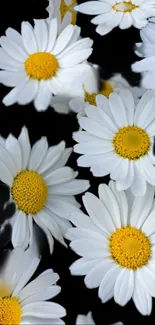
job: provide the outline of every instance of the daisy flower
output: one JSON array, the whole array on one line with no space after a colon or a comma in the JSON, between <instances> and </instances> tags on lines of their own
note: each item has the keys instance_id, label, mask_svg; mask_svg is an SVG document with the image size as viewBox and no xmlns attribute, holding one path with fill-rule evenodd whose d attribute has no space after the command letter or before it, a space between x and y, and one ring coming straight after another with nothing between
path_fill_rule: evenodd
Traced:
<instances>
[{"instance_id":1,"label":"daisy flower","mask_svg":"<svg viewBox=\"0 0 155 325\"><path fill-rule=\"evenodd\" d=\"M87 288L98 288L98 296L104 304L113 297L116 303L122 306L126 305L132 297L135 306L142 315L150 315L152 308L152 297L155 297L155 276L154 272L155 266L155 210L154 187L149 185L144 197L134 197L127 191L117 191L115 182L110 181L109 185L103 184L99 184L99 199L91 193L86 193L83 197L83 202L88 215L86 215L81 212L73 213L71 217L71 222L77 227L68 230L66 237L71 241L70 246L81 257L69 267L72 275L85 275L84 281Z\"/></svg>"},{"instance_id":2,"label":"daisy flower","mask_svg":"<svg viewBox=\"0 0 155 325\"><path fill-rule=\"evenodd\" d=\"M16 204L17 210L11 222L13 227L12 234L12 242L13 246L21 246L25 248L30 245L33 237L33 221L44 231L48 241L51 254L53 249L53 237L65 245L63 237L66 231L70 226L69 219L70 213L77 211L79 205L76 201L74 196L83 192L89 187L89 182L86 180L75 179L79 173L72 170L73 169L65 165L72 151L70 148L66 149L64 140L57 145L49 147L46 137L43 137L33 145L32 150L31 148L27 129L24 126L18 139L10 134L6 140L1 139L0 156L0 179L9 186L10 190L11 200Z\"/></svg>"},{"instance_id":3,"label":"daisy flower","mask_svg":"<svg viewBox=\"0 0 155 325\"><path fill-rule=\"evenodd\" d=\"M58 273L54 273L52 269L49 269L45 271L28 284L27 284L39 265L40 259L31 253L30 255L28 250L25 252L21 247L17 247L12 251L11 251L5 262L0 274L0 324L4 325L43 324L65 324L60 318L65 316L66 312L64 308L58 304L53 302L48 302L46 301L56 296L62 290L56 283L59 279Z\"/></svg>"},{"instance_id":4,"label":"daisy flower","mask_svg":"<svg viewBox=\"0 0 155 325\"><path fill-rule=\"evenodd\" d=\"M96 1L89 1L76 6L74 9L82 13L90 15L98 15L90 21L94 24L97 25L96 32L101 35L105 35L112 31L115 27L119 26L120 29L125 29L129 28L133 25L136 28L140 29L147 24L147 18L155 15L155 0L123 0L119 2L116 0L103 1L104 0Z\"/></svg>"},{"instance_id":5,"label":"daisy flower","mask_svg":"<svg viewBox=\"0 0 155 325\"><path fill-rule=\"evenodd\" d=\"M77 14L74 9L74 6L77 5L77 1L75 0L49 0L49 4L47 8L45 9L48 11L49 15L49 19L57 18L59 27L59 32L63 30L64 28L70 24L76 25L77 15Z\"/></svg>"},{"instance_id":6,"label":"daisy flower","mask_svg":"<svg viewBox=\"0 0 155 325\"><path fill-rule=\"evenodd\" d=\"M93 319L92 314L91 312L87 312L89 313L85 316L86 315L78 315L76 321L76 325L95 325L95 323ZM123 323L119 322L117 323L112 324L114 325L123 325Z\"/></svg>"},{"instance_id":7,"label":"daisy flower","mask_svg":"<svg viewBox=\"0 0 155 325\"><path fill-rule=\"evenodd\" d=\"M146 90L142 88L135 86L134 87L130 86L126 79L121 76L121 74L116 74L107 80L101 80L100 83L100 91L96 92L92 90L94 89L86 88L84 84L83 91L83 96L79 97L73 96L75 97L70 100L69 105L70 109L76 113L78 113L76 117L85 116L85 109L88 105L88 104L96 106L96 96L100 94L100 95L104 95L105 97L109 98L110 94L117 91L118 95L122 89L129 89L132 93L134 97L136 103L137 103L139 98L143 95Z\"/></svg>"},{"instance_id":8,"label":"daisy flower","mask_svg":"<svg viewBox=\"0 0 155 325\"><path fill-rule=\"evenodd\" d=\"M97 107L90 105L85 109L86 117L80 117L79 122L80 126L83 131L73 132L73 139L79 143L74 146L74 151L83 155L77 159L78 165L82 167L89 167L94 176L101 177L110 174L111 179L116 180L116 184L118 191L130 188L132 192L135 196L143 196L146 191L147 182L155 186L155 168L153 164L155 163L155 158L153 154L153 146L155 131L155 91L149 89L139 101L136 107L132 93L128 90L121 90L120 94L114 93L110 94L109 99L102 95L98 95L96 98Z\"/></svg>"},{"instance_id":9,"label":"daisy flower","mask_svg":"<svg viewBox=\"0 0 155 325\"><path fill-rule=\"evenodd\" d=\"M141 85L146 88L149 89L155 89L155 38L155 25L152 20L150 21L146 27L143 28L140 32L140 34L142 41L141 43L137 43L136 46L135 51L137 55L143 59L131 65L133 71L136 72L142 72Z\"/></svg>"},{"instance_id":10,"label":"daisy flower","mask_svg":"<svg viewBox=\"0 0 155 325\"><path fill-rule=\"evenodd\" d=\"M76 77L82 73L85 67L84 61L89 57L92 52L92 46L93 42L90 38L86 38L78 40L79 36L80 28L77 29L78 26L68 25L57 38L58 26L57 19L53 19L48 23L45 19L34 21L34 28L27 22L22 22L21 27L21 35L16 31L10 28L6 29L6 36L0 37L0 68L4 70L0 72L0 82L5 85L10 87L14 87L14 89L10 91L8 95L4 97L3 102L6 106L12 105L16 102L21 105L24 105L34 101L34 105L37 110L40 111L46 110L51 102L52 96L61 90L66 82L71 83Z\"/></svg>"},{"instance_id":11,"label":"daisy flower","mask_svg":"<svg viewBox=\"0 0 155 325\"><path fill-rule=\"evenodd\" d=\"M77 112L83 111L84 101L85 96L89 97L88 96L87 94L97 93L99 90L99 82L100 84L99 75L99 68L96 64L87 63L84 73L74 81L74 84L70 85L65 85L67 86L63 88L63 92L58 93L54 96L52 100L51 105L57 113L68 114L70 110L74 110L72 111ZM72 101L73 97L77 102L77 109L73 104L72 106Z\"/></svg>"}]
</instances>

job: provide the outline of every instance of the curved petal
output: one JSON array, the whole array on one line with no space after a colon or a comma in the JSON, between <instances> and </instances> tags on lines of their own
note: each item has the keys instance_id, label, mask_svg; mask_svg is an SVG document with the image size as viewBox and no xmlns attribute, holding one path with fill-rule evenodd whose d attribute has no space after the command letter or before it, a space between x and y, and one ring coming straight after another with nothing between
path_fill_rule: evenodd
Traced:
<instances>
[{"instance_id":1,"label":"curved petal","mask_svg":"<svg viewBox=\"0 0 155 325\"><path fill-rule=\"evenodd\" d=\"M114 298L116 302L117 303L122 306L125 306L127 303L131 298L133 294L134 286L134 272L133 270L125 269L124 267L120 273L116 281L114 288Z\"/></svg>"}]
</instances>

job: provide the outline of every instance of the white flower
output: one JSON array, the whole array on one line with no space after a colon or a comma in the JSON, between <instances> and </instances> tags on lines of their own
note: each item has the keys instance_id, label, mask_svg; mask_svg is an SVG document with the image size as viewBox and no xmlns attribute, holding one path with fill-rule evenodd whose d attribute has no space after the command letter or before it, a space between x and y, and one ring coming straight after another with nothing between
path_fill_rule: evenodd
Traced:
<instances>
[{"instance_id":1,"label":"white flower","mask_svg":"<svg viewBox=\"0 0 155 325\"><path fill-rule=\"evenodd\" d=\"M100 94L104 95L108 98L111 93L116 92L119 94L122 89L129 89L132 93L134 97L136 103L137 103L139 98L143 95L146 90L142 88L135 86L134 87L130 86L126 79L121 76L121 74L116 74L107 80L101 80L101 89L97 92L93 91L89 89L84 86L83 96L81 98L79 97L75 97L70 100L69 105L71 110L79 114L77 115L78 119L81 116L85 116L85 109L88 105L88 104L96 106L96 96Z\"/></svg>"},{"instance_id":2,"label":"white flower","mask_svg":"<svg viewBox=\"0 0 155 325\"><path fill-rule=\"evenodd\" d=\"M86 190L89 186L89 182L85 180L75 179L79 173L72 170L73 169L65 165L72 151L70 148L65 149L65 142L63 141L56 145L49 148L46 137L43 137L33 145L31 150L27 129L24 126L18 139L16 139L11 133L5 141L1 139L0 156L0 177L3 182L7 184L10 188L11 199L16 203L17 210L12 220L12 242L13 246L21 246L25 248L30 245L33 237L33 221L45 232L51 253L53 249L53 237L65 245L63 237L66 231L70 226L69 219L70 214L78 209L79 205L75 200L74 196Z\"/></svg>"},{"instance_id":3,"label":"white flower","mask_svg":"<svg viewBox=\"0 0 155 325\"><path fill-rule=\"evenodd\" d=\"M132 70L136 72L142 72L141 85L146 88L149 89L155 89L155 25L151 19L151 22L139 32L142 40L142 42L136 44L136 48L135 50L136 54L142 58L146 57L140 61L137 62L132 65Z\"/></svg>"},{"instance_id":4,"label":"white flower","mask_svg":"<svg viewBox=\"0 0 155 325\"><path fill-rule=\"evenodd\" d=\"M155 168L153 165L155 162L155 158L153 155L153 146L155 131L155 91L149 89L142 97L135 108L134 98L129 90L121 90L119 95L115 93L110 94L109 99L102 95L98 95L96 98L97 107L90 105L85 109L86 117L79 117L80 128L85 130L73 133L73 139L79 143L74 146L74 151L83 155L77 159L78 165L84 167L91 167L91 171L94 176L101 177L110 174L111 179L116 180L116 184L118 191L130 188L134 195L138 196L145 195L147 182L155 186Z\"/></svg>"},{"instance_id":5,"label":"white flower","mask_svg":"<svg viewBox=\"0 0 155 325\"><path fill-rule=\"evenodd\" d=\"M11 251L5 262L0 274L0 324L5 325L9 325L46 324L54 325L57 324L65 324L60 318L65 316L66 312L64 308L58 304L53 302L48 302L46 301L56 296L62 290L56 283L59 279L58 273L54 273L52 269L49 269L40 274L36 279L27 284L39 265L40 258L35 256L32 250L24 252L21 247L17 247L12 251Z\"/></svg>"},{"instance_id":6,"label":"white flower","mask_svg":"<svg viewBox=\"0 0 155 325\"><path fill-rule=\"evenodd\" d=\"M87 312L89 313L85 316L86 315L78 315L76 321L76 325L95 325L95 323L92 317L92 313L91 312ZM119 322L117 323L112 324L114 325L123 325L123 323Z\"/></svg>"},{"instance_id":7,"label":"white flower","mask_svg":"<svg viewBox=\"0 0 155 325\"><path fill-rule=\"evenodd\" d=\"M64 114L68 114L70 110L72 110L77 113L78 112L83 111L84 99L85 95L89 94L90 93L97 93L99 90L99 68L96 64L87 63L83 74L75 80L73 84L69 85L66 85L61 92L54 96L52 100L51 105L55 110L56 112ZM78 100L77 101L77 107L74 106L76 105L72 105L72 99Z\"/></svg>"},{"instance_id":8,"label":"white flower","mask_svg":"<svg viewBox=\"0 0 155 325\"><path fill-rule=\"evenodd\" d=\"M71 222L77 227L69 229L66 235L67 239L71 240L70 246L76 253L82 257L75 262L70 266L71 275L85 275L84 279L85 285L89 288L98 288L98 296L104 304L113 297L116 303L122 306L126 305L131 298L132 298L136 307L142 315L150 315L152 308L152 297L155 297L155 210L154 187L149 185L146 193L144 197L131 197L131 193L122 191L118 192L116 188L116 182L110 181L109 186L102 184L99 185L99 199L94 195L90 193L86 193L83 197L83 202L86 210L89 216L81 212L73 213L71 217Z\"/></svg>"},{"instance_id":9,"label":"white flower","mask_svg":"<svg viewBox=\"0 0 155 325\"><path fill-rule=\"evenodd\" d=\"M92 40L88 38L78 40L80 30L77 26L69 25L63 30L61 34L57 37L58 28L56 19L51 20L49 23L45 19L40 20L35 20L35 24L34 28L27 22L22 22L21 29L21 35L16 31L10 28L6 29L6 36L0 37L0 68L5 71L0 71L0 82L9 87L14 87L3 100L3 103L7 106L14 104L16 102L21 105L24 105L34 101L35 108L39 111L46 110L51 102L52 96L61 90L66 82L70 83L79 75L84 71L85 65L85 60L89 57L92 52Z\"/></svg>"},{"instance_id":10,"label":"white flower","mask_svg":"<svg viewBox=\"0 0 155 325\"><path fill-rule=\"evenodd\" d=\"M49 15L49 19L57 18L59 27L58 29L58 33L60 33L64 28L70 24L76 24L77 17L77 13L74 11L74 7L77 3L77 1L75 0L49 0L49 4L47 8L45 9L48 11Z\"/></svg>"},{"instance_id":11,"label":"white flower","mask_svg":"<svg viewBox=\"0 0 155 325\"><path fill-rule=\"evenodd\" d=\"M90 21L97 26L96 31L101 35L105 35L110 32L111 32L113 28L119 26L120 29L126 29L132 26L132 25L137 28L140 29L147 24L147 18L155 15L155 0L122 0L120 3L116 0L103 1L104 0L96 1L89 1L81 4L75 7L74 9L82 13L90 15L98 15Z\"/></svg>"}]
</instances>

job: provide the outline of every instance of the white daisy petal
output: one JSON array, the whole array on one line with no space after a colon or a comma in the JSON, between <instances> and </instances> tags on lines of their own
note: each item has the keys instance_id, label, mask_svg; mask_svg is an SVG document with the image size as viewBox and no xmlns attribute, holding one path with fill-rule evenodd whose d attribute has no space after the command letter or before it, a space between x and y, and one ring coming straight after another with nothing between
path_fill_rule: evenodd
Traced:
<instances>
[{"instance_id":1,"label":"white daisy petal","mask_svg":"<svg viewBox=\"0 0 155 325\"><path fill-rule=\"evenodd\" d=\"M25 79L26 75L25 71L13 72L15 71L0 71L0 83L1 83L6 86L13 87L14 87Z\"/></svg>"},{"instance_id":2,"label":"white daisy petal","mask_svg":"<svg viewBox=\"0 0 155 325\"><path fill-rule=\"evenodd\" d=\"M135 289L134 287L133 297L132 297L138 311L144 316L149 315L151 314L152 306L152 297L145 291L143 287L143 282L142 284L139 277L139 273L136 272L135 277Z\"/></svg>"},{"instance_id":3,"label":"white daisy petal","mask_svg":"<svg viewBox=\"0 0 155 325\"><path fill-rule=\"evenodd\" d=\"M30 154L30 152L31 148L29 139L28 132L26 128L27 127L23 127L18 139L20 145L22 161L22 168L25 169L26 169Z\"/></svg>"},{"instance_id":4,"label":"white daisy petal","mask_svg":"<svg viewBox=\"0 0 155 325\"><path fill-rule=\"evenodd\" d=\"M47 153L48 149L48 145L47 138L45 137L43 137L33 145L30 156L29 161L29 166L28 166L30 170L32 170L37 171L37 170L44 159Z\"/></svg>"},{"instance_id":5,"label":"white daisy petal","mask_svg":"<svg viewBox=\"0 0 155 325\"><path fill-rule=\"evenodd\" d=\"M29 242L29 227L28 218L26 214L21 211L17 211L19 212L16 212L16 216L15 221L13 226L12 237L12 243L14 247L19 246L23 247L25 250L28 246Z\"/></svg>"},{"instance_id":6,"label":"white daisy petal","mask_svg":"<svg viewBox=\"0 0 155 325\"><path fill-rule=\"evenodd\" d=\"M112 181L110 181L109 184L109 186L112 190L119 205L120 210L121 224L123 226L127 226L128 222L128 215L129 211L128 207L129 205L129 200L128 202L127 197L124 191L122 191L118 192L116 188L116 183Z\"/></svg>"},{"instance_id":7,"label":"white daisy petal","mask_svg":"<svg viewBox=\"0 0 155 325\"><path fill-rule=\"evenodd\" d=\"M46 51L49 52L51 52L52 51L56 40L57 34L57 30L58 26L57 25L57 21L56 19L52 19L49 24L49 36L48 43Z\"/></svg>"},{"instance_id":8,"label":"white daisy petal","mask_svg":"<svg viewBox=\"0 0 155 325\"><path fill-rule=\"evenodd\" d=\"M18 97L18 104L23 105L28 104L32 101L33 101L37 93L38 89L38 81L34 80L29 80L29 81L21 91Z\"/></svg>"},{"instance_id":9,"label":"white daisy petal","mask_svg":"<svg viewBox=\"0 0 155 325\"><path fill-rule=\"evenodd\" d=\"M38 169L38 172L41 174L45 173L49 168L54 168L55 164L60 160L62 155L64 152L65 147L65 143L66 142L62 141L57 145L50 147L45 158L40 165Z\"/></svg>"},{"instance_id":10,"label":"white daisy petal","mask_svg":"<svg viewBox=\"0 0 155 325\"><path fill-rule=\"evenodd\" d=\"M8 55L10 55L13 59L22 63L24 63L25 62L27 58L27 54L21 46L15 42L11 40L8 42L7 38L3 36L2 36L0 40L0 43L1 45Z\"/></svg>"},{"instance_id":11,"label":"white daisy petal","mask_svg":"<svg viewBox=\"0 0 155 325\"><path fill-rule=\"evenodd\" d=\"M92 15L101 14L99 13L104 12L105 8L106 8L106 4L104 2L98 1L100 2L93 1L89 1L74 7L74 9L78 11L86 14Z\"/></svg>"},{"instance_id":12,"label":"white daisy petal","mask_svg":"<svg viewBox=\"0 0 155 325\"><path fill-rule=\"evenodd\" d=\"M38 92L34 100L34 105L37 111L45 111L48 107L50 104L51 99L52 97L52 93L50 89L47 85L47 83L43 80L41 80L39 84L38 91Z\"/></svg>"},{"instance_id":13,"label":"white daisy petal","mask_svg":"<svg viewBox=\"0 0 155 325\"><path fill-rule=\"evenodd\" d=\"M133 182L131 186L131 190L134 195L137 196L144 196L146 192L147 185L145 180L142 175L139 171L140 170L139 165L139 163L137 162L135 162L134 167L134 177Z\"/></svg>"},{"instance_id":14,"label":"white daisy petal","mask_svg":"<svg viewBox=\"0 0 155 325\"><path fill-rule=\"evenodd\" d=\"M46 289L44 288L36 293L31 295L31 296L24 300L21 304L22 308L26 305L35 301L42 301L52 299L55 295L59 294L59 293L61 289L59 286L50 286Z\"/></svg>"},{"instance_id":15,"label":"white daisy petal","mask_svg":"<svg viewBox=\"0 0 155 325\"><path fill-rule=\"evenodd\" d=\"M133 270L129 270L124 268L120 273L116 281L114 288L114 298L116 302L122 306L124 306L131 298L133 294L134 286L134 272Z\"/></svg>"},{"instance_id":16,"label":"white daisy petal","mask_svg":"<svg viewBox=\"0 0 155 325\"><path fill-rule=\"evenodd\" d=\"M51 302L32 302L23 307L23 312L25 317L28 316L33 316L38 318L39 317L43 318L52 319L56 318L63 317L67 314L66 313L65 309L61 306L55 303Z\"/></svg>"},{"instance_id":17,"label":"white daisy petal","mask_svg":"<svg viewBox=\"0 0 155 325\"><path fill-rule=\"evenodd\" d=\"M104 274L105 276L108 270L112 268L113 264L113 262L109 259L105 259L104 262L102 262L93 267L87 274L84 280L86 287L90 288L98 288L96 287L100 286L102 280L104 276Z\"/></svg>"},{"instance_id":18,"label":"white daisy petal","mask_svg":"<svg viewBox=\"0 0 155 325\"><path fill-rule=\"evenodd\" d=\"M38 226L42 229L46 236L49 246L50 254L52 254L54 246L54 241L52 236L50 232L46 227L40 218L39 215L35 215L37 216L33 216L34 220Z\"/></svg>"},{"instance_id":19,"label":"white daisy petal","mask_svg":"<svg viewBox=\"0 0 155 325\"><path fill-rule=\"evenodd\" d=\"M148 185L147 190L144 196L136 197L133 202L132 209L131 207L130 221L132 226L139 228L141 228L145 220L148 216L148 214L149 214L153 204L154 194L154 190L153 186L149 186ZM147 201L147 205L146 203Z\"/></svg>"},{"instance_id":20,"label":"white daisy petal","mask_svg":"<svg viewBox=\"0 0 155 325\"><path fill-rule=\"evenodd\" d=\"M7 138L5 144L6 142L6 148L12 158L13 161L16 168L16 171L17 173L21 171L22 165L22 155L20 146L18 141L11 133Z\"/></svg>"},{"instance_id":21,"label":"white daisy petal","mask_svg":"<svg viewBox=\"0 0 155 325\"><path fill-rule=\"evenodd\" d=\"M28 83L29 81L28 82L28 77L24 78L20 84L19 84L14 88L4 97L2 102L3 102L4 105L8 106L12 105L16 102L18 101L18 96L19 94L24 88Z\"/></svg>"},{"instance_id":22,"label":"white daisy petal","mask_svg":"<svg viewBox=\"0 0 155 325\"><path fill-rule=\"evenodd\" d=\"M43 19L39 19L41 20L34 19L34 33L36 41L37 46L37 50L38 52L42 52L46 51L48 43L48 29L46 21Z\"/></svg>"},{"instance_id":23,"label":"white daisy petal","mask_svg":"<svg viewBox=\"0 0 155 325\"><path fill-rule=\"evenodd\" d=\"M109 256L109 254L108 250L105 249L106 245L104 241L100 242L96 242L95 240L81 239L79 240L75 240L70 243L70 247L79 255L88 258L105 258Z\"/></svg>"},{"instance_id":24,"label":"white daisy petal","mask_svg":"<svg viewBox=\"0 0 155 325\"><path fill-rule=\"evenodd\" d=\"M35 36L31 25L27 22L23 22L21 26L21 30L23 42L25 48L28 53L31 54L37 52L37 44Z\"/></svg>"},{"instance_id":25,"label":"white daisy petal","mask_svg":"<svg viewBox=\"0 0 155 325\"><path fill-rule=\"evenodd\" d=\"M85 180L75 179L77 180L73 180L65 184L66 183L59 185L53 185L51 188L51 193L55 194L56 195L77 195L87 190L90 186L89 181ZM49 187L49 191L50 193L50 189Z\"/></svg>"},{"instance_id":26,"label":"white daisy petal","mask_svg":"<svg viewBox=\"0 0 155 325\"><path fill-rule=\"evenodd\" d=\"M76 178L78 173L76 172L71 168L66 166L66 167L59 168L53 171L50 172L52 173L48 173L44 178L47 184L51 186L54 185L65 183L72 180L72 179Z\"/></svg>"},{"instance_id":27,"label":"white daisy petal","mask_svg":"<svg viewBox=\"0 0 155 325\"><path fill-rule=\"evenodd\" d=\"M106 208L100 200L96 198L97 197L90 193L86 193L83 197L83 202L86 209L91 218L96 225L106 233L109 235L113 230L114 232L114 224L111 216Z\"/></svg>"},{"instance_id":28,"label":"white daisy petal","mask_svg":"<svg viewBox=\"0 0 155 325\"><path fill-rule=\"evenodd\" d=\"M82 257L84 258L81 258L74 262L70 267L71 268L69 268L72 275L86 275L91 269L97 265L97 263L99 263L102 261L98 259L94 259L90 260L86 258Z\"/></svg>"},{"instance_id":29,"label":"white daisy petal","mask_svg":"<svg viewBox=\"0 0 155 325\"><path fill-rule=\"evenodd\" d=\"M99 291L98 293L99 297L102 301L104 303L111 299L113 297L114 293L114 288L116 280L119 275L121 271L120 267L116 264L113 263L113 265L106 273L103 278L99 287Z\"/></svg>"},{"instance_id":30,"label":"white daisy petal","mask_svg":"<svg viewBox=\"0 0 155 325\"><path fill-rule=\"evenodd\" d=\"M65 49L71 38L74 31L74 26L72 25L70 25L66 27L58 37L54 48L52 51L52 54L57 55Z\"/></svg>"},{"instance_id":31,"label":"white daisy petal","mask_svg":"<svg viewBox=\"0 0 155 325\"><path fill-rule=\"evenodd\" d=\"M143 268L137 270L137 277L138 277L140 282L141 282L143 287L147 294L152 295L150 296L155 297L155 288L154 286L155 276L153 271L148 268L150 267L144 266L143 267Z\"/></svg>"},{"instance_id":32,"label":"white daisy petal","mask_svg":"<svg viewBox=\"0 0 155 325\"><path fill-rule=\"evenodd\" d=\"M120 127L128 125L128 122L125 107L121 98L122 97L115 93L111 93L113 94L110 94L109 99L110 108L114 118L119 128Z\"/></svg>"},{"instance_id":33,"label":"white daisy petal","mask_svg":"<svg viewBox=\"0 0 155 325\"><path fill-rule=\"evenodd\" d=\"M57 319L53 319L41 318L29 316L25 317L23 317L21 323L21 325L31 325L35 324L40 325L44 324L49 325L65 325L64 321L59 318Z\"/></svg>"}]
</instances>

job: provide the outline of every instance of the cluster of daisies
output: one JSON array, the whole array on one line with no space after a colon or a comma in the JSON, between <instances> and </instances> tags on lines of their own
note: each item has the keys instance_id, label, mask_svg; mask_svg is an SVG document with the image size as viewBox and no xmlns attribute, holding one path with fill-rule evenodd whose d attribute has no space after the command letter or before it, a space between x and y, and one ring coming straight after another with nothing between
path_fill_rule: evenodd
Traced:
<instances>
[{"instance_id":1,"label":"cluster of daisies","mask_svg":"<svg viewBox=\"0 0 155 325\"><path fill-rule=\"evenodd\" d=\"M39 226L46 236L51 254L54 248L54 240L58 241L67 248L69 240L71 249L80 256L70 267L71 275L83 275L86 288L98 288L98 297L104 303L113 298L118 305L124 306L132 299L138 311L143 315L150 315L152 310L152 299L155 295L155 159L153 152L155 129L155 0L103 0L89 1L78 4L76 0L50 0L47 9L49 15L47 19L34 20L33 26L28 22L21 22L21 33L9 27L6 31L6 35L0 38L0 83L13 88L3 99L3 104L9 106L14 104L25 105L33 102L36 111L45 111L51 106L57 113L67 114L71 111L75 113L79 126L79 130L72 134L76 143L73 148L67 148L64 140L50 148L46 137L42 137L31 147L27 128L23 127L17 139L11 134L6 138L0 137L0 180L10 189L10 202L15 204L16 210L12 218L4 221L4 227L10 225L12 230L11 239L13 250L7 252L0 276L0 325L39 324L65 324L63 318L66 314L65 308L50 300L62 290L57 284L59 275L49 268L29 283L41 260L35 228ZM77 12L94 16L92 23L97 26L96 31L102 36L107 34L115 28L126 29L132 26L139 29L142 42L135 44L135 53L141 58L131 66L132 71L141 73L140 87L133 87L119 73L107 80L101 80L99 66L88 61L93 49L93 42L89 37L81 38L81 29L77 25ZM98 188L98 197L87 191L90 186L89 180L78 179L78 172L73 170L67 163L72 151L79 154L76 165L89 169L94 177L103 177L110 174L110 181L108 185L102 182ZM89 310L87 315L78 315L76 325L95 325L92 314ZM82 208L75 197L84 192Z\"/></svg>"}]
</instances>

